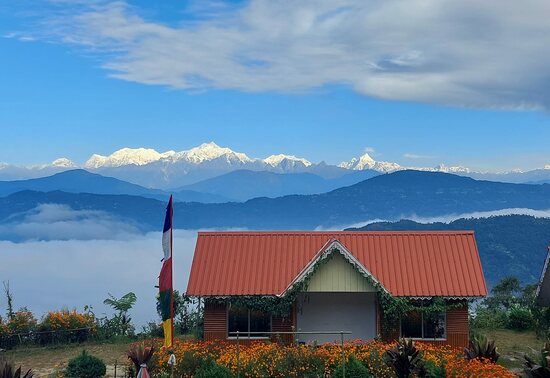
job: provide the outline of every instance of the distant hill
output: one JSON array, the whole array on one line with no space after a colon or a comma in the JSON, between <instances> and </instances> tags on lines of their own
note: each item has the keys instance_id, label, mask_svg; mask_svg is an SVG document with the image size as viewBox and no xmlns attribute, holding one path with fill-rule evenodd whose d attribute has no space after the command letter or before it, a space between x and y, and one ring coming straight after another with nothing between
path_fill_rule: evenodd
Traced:
<instances>
[{"instance_id":1,"label":"distant hill","mask_svg":"<svg viewBox=\"0 0 550 378\"><path fill-rule=\"evenodd\" d=\"M115 178L103 176L80 169L76 169L59 173L46 177L32 179L11 181L0 181L0 197L25 190L45 192L54 191L60 191L72 193L115 194L124 194L165 200L169 197L169 193L161 190L147 188L121 180ZM221 196L189 190L183 190L174 194L175 201L202 202L208 203L213 202L226 202L230 200Z\"/></svg>"},{"instance_id":2,"label":"distant hill","mask_svg":"<svg viewBox=\"0 0 550 378\"><path fill-rule=\"evenodd\" d=\"M396 222L385 222L373 223L361 228L348 229L350 230L387 231L414 230L474 230L477 243L487 283L490 287L507 275L515 275L526 283L535 283L540 278L550 240L550 218L537 218L521 215L510 215L476 219L461 219L448 223L419 223L407 220Z\"/></svg>"},{"instance_id":3,"label":"distant hill","mask_svg":"<svg viewBox=\"0 0 550 378\"><path fill-rule=\"evenodd\" d=\"M231 198L241 202L258 197L267 197L271 198L295 194L317 194L327 192L341 187L348 186L380 174L372 170L354 171L342 176L328 179L311 173L277 173L265 171L238 170L193 184L185 186L179 189L191 190L220 196L226 198Z\"/></svg>"},{"instance_id":4,"label":"distant hill","mask_svg":"<svg viewBox=\"0 0 550 378\"><path fill-rule=\"evenodd\" d=\"M238 227L252 229L314 229L319 226L330 227L342 227L372 219L400 220L414 215L428 217L512 208L550 209L550 185L509 184L475 180L450 174L414 171L400 171L390 174L380 175L353 185L322 194L308 195L294 195L275 198L256 198L243 203L204 204L200 203L177 203L175 207L174 224L176 228L194 229L215 227L222 228ZM162 219L163 209L157 214L158 208L163 208L164 203L141 197L75 194L59 192L46 193L22 192L0 199L0 222L7 217L18 212L30 209L38 203L61 203L75 208L98 209L129 218L137 222L154 225L154 230L159 228L156 218Z\"/></svg>"}]
</instances>

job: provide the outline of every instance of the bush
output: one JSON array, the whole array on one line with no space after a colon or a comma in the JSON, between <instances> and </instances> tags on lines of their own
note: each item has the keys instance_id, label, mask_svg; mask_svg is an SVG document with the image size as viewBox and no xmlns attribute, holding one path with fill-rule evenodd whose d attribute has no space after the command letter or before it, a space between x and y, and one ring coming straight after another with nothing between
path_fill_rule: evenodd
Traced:
<instances>
[{"instance_id":1,"label":"bush","mask_svg":"<svg viewBox=\"0 0 550 378\"><path fill-rule=\"evenodd\" d=\"M349 356L345 364L345 377L354 378L368 378L372 376L367 368L359 361L353 356ZM341 362L336 368L332 376L334 378L339 378L344 376L344 367Z\"/></svg>"},{"instance_id":2,"label":"bush","mask_svg":"<svg viewBox=\"0 0 550 378\"><path fill-rule=\"evenodd\" d=\"M60 311L52 311L48 312L40 324L38 329L40 333L37 336L39 343L43 345L56 342L83 342L89 340L96 330L95 317L89 313L80 313L75 310L62 310Z\"/></svg>"},{"instance_id":3,"label":"bush","mask_svg":"<svg viewBox=\"0 0 550 378\"><path fill-rule=\"evenodd\" d=\"M204 366L208 361L206 356L202 355L191 350L184 351L183 358L181 358L177 372L181 375L186 376L193 376L197 370Z\"/></svg>"},{"instance_id":4,"label":"bush","mask_svg":"<svg viewBox=\"0 0 550 378\"><path fill-rule=\"evenodd\" d=\"M164 336L164 332L162 324L155 322L149 322L144 326L142 326L142 331L140 335L137 335L144 338L163 338Z\"/></svg>"},{"instance_id":5,"label":"bush","mask_svg":"<svg viewBox=\"0 0 550 378\"><path fill-rule=\"evenodd\" d=\"M89 355L84 349L82 354L71 360L69 362L65 372L66 377L71 378L94 378L103 377L106 373L106 367L102 360L96 357Z\"/></svg>"},{"instance_id":6,"label":"bush","mask_svg":"<svg viewBox=\"0 0 550 378\"><path fill-rule=\"evenodd\" d=\"M204 365L197 369L194 375L194 378L232 378L233 376L232 372L227 368L223 366L218 364L211 359L209 359Z\"/></svg>"},{"instance_id":7,"label":"bush","mask_svg":"<svg viewBox=\"0 0 550 378\"><path fill-rule=\"evenodd\" d=\"M507 317L505 312L501 310L492 310L480 307L478 307L476 311L475 316L472 318L471 325L473 329L493 329L506 328L508 322Z\"/></svg>"},{"instance_id":8,"label":"bush","mask_svg":"<svg viewBox=\"0 0 550 378\"><path fill-rule=\"evenodd\" d=\"M274 375L279 377L283 377L291 372L296 373L295 377L320 377L324 376L324 362L322 358L313 354L315 347L305 347L303 348L297 348L289 349L287 353L282 358L278 360L275 366Z\"/></svg>"},{"instance_id":9,"label":"bush","mask_svg":"<svg viewBox=\"0 0 550 378\"><path fill-rule=\"evenodd\" d=\"M424 360L419 364L418 371L418 377L423 378L447 378L446 370L444 365L437 365L432 361Z\"/></svg>"},{"instance_id":10,"label":"bush","mask_svg":"<svg viewBox=\"0 0 550 378\"><path fill-rule=\"evenodd\" d=\"M528 309L520 307L513 307L510 311L508 317L508 328L516 330L525 330L533 328L533 318L531 313Z\"/></svg>"}]
</instances>

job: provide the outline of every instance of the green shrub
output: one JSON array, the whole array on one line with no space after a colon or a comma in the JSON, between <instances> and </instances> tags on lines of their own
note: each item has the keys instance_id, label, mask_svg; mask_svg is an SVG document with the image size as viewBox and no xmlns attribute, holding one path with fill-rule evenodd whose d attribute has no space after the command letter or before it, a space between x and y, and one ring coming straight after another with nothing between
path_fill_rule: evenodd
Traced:
<instances>
[{"instance_id":1,"label":"green shrub","mask_svg":"<svg viewBox=\"0 0 550 378\"><path fill-rule=\"evenodd\" d=\"M520 307L512 307L508 315L508 328L516 330L525 330L533 328L533 318L531 313L528 309Z\"/></svg>"},{"instance_id":2,"label":"green shrub","mask_svg":"<svg viewBox=\"0 0 550 378\"><path fill-rule=\"evenodd\" d=\"M185 376L194 376L197 370L208 363L208 359L206 357L199 354L192 350L189 350L184 353L183 357L178 365L178 374Z\"/></svg>"},{"instance_id":3,"label":"green shrub","mask_svg":"<svg viewBox=\"0 0 550 378\"><path fill-rule=\"evenodd\" d=\"M296 376L300 378L313 377L320 377L324 376L324 368L325 370L324 362L322 358L311 353L310 350L299 348L295 348L289 350L281 360L277 362L274 371L274 375L283 377L288 374L289 371L300 373ZM315 347L307 347L313 349Z\"/></svg>"},{"instance_id":4,"label":"green shrub","mask_svg":"<svg viewBox=\"0 0 550 378\"><path fill-rule=\"evenodd\" d=\"M446 370L444 365L436 365L434 362L426 360L422 360L418 367L417 371L418 377L423 378L447 378Z\"/></svg>"},{"instance_id":5,"label":"green shrub","mask_svg":"<svg viewBox=\"0 0 550 378\"><path fill-rule=\"evenodd\" d=\"M204 365L197 369L194 375L194 378L232 378L233 376L232 372L227 368L223 366L218 364L213 360L209 359Z\"/></svg>"},{"instance_id":6,"label":"green shrub","mask_svg":"<svg viewBox=\"0 0 550 378\"><path fill-rule=\"evenodd\" d=\"M102 360L96 357L89 355L84 349L82 354L69 361L68 365L65 371L66 377L71 378L94 378L103 377L106 373L106 367Z\"/></svg>"},{"instance_id":7,"label":"green shrub","mask_svg":"<svg viewBox=\"0 0 550 378\"><path fill-rule=\"evenodd\" d=\"M368 369L359 361L353 356L349 356L345 364L345 378L368 378L372 377ZM344 367L341 362L336 368L332 376L334 378L339 378L344 376Z\"/></svg>"},{"instance_id":8,"label":"green shrub","mask_svg":"<svg viewBox=\"0 0 550 378\"><path fill-rule=\"evenodd\" d=\"M494 329L505 328L508 323L506 312L499 310L493 310L485 308L478 307L474 316L471 321L471 328L476 329Z\"/></svg>"}]
</instances>

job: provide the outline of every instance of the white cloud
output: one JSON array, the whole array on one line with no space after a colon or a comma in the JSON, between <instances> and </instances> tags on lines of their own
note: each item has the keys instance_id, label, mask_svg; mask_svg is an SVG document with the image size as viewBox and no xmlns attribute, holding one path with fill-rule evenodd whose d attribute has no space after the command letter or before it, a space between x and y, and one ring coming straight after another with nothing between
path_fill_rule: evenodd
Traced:
<instances>
[{"instance_id":1,"label":"white cloud","mask_svg":"<svg viewBox=\"0 0 550 378\"><path fill-rule=\"evenodd\" d=\"M42 204L25 213L12 217L11 222L0 225L0 239L20 241L29 240L67 240L71 239L82 240L107 239L129 239L140 233L138 226L127 220L119 219L103 211L91 210L74 210L65 205L53 204Z\"/></svg>"},{"instance_id":2,"label":"white cloud","mask_svg":"<svg viewBox=\"0 0 550 378\"><path fill-rule=\"evenodd\" d=\"M361 94L381 98L478 107L518 109L548 108L550 92L547 83L550 76L550 45L546 36L550 34L550 2L539 0L526 3L504 0L475 1L427 0L372 1L280 1L255 0L229 11L215 2L198 8L203 14L173 26L146 19L136 9L122 1L64 4L69 8L43 21L48 37L89 49L103 56L103 66L113 77L124 80L191 90L214 88L233 89L253 92L264 91L301 92L329 85L348 85Z\"/></svg>"},{"instance_id":3,"label":"white cloud","mask_svg":"<svg viewBox=\"0 0 550 378\"><path fill-rule=\"evenodd\" d=\"M433 217L420 217L416 215L403 215L395 219L372 219L350 224L333 226L329 227L319 226L315 230L343 230L349 228L357 228L365 226L369 224L381 222L394 222L400 220L411 220L420 223L434 223L438 222L445 223L449 223L459 219L482 218L486 218L494 216L519 215L526 215L538 218L550 218L550 209L544 210L537 210L526 208L510 208L491 211L484 211L456 214L451 214Z\"/></svg>"},{"instance_id":4,"label":"white cloud","mask_svg":"<svg viewBox=\"0 0 550 378\"><path fill-rule=\"evenodd\" d=\"M57 310L64 307L82 309L86 305L92 305L97 315L110 314L111 310L102 303L109 292L118 297L130 291L136 292L138 300L131 314L135 324L142 325L151 320L158 320L155 297L158 290L153 286L158 285L162 254L160 231L143 235L137 235L127 240L75 240L29 241L22 243L15 243L8 241L0 241L0 249L2 256L0 267L0 280L9 280L14 296L16 307L27 306L39 316L50 310ZM175 231L174 236L173 268L174 272L174 288L183 293L186 289L196 238L196 231ZM5 312L5 301L0 297L0 312Z\"/></svg>"}]
</instances>

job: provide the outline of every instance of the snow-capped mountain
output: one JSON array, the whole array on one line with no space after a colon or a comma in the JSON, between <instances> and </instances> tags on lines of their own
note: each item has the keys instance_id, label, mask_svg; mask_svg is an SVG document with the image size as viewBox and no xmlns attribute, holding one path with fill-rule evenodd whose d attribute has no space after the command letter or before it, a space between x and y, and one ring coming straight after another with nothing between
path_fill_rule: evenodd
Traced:
<instances>
[{"instance_id":1,"label":"snow-capped mountain","mask_svg":"<svg viewBox=\"0 0 550 378\"><path fill-rule=\"evenodd\" d=\"M66 158L61 158L54 160L51 164L52 167L67 168L76 168L77 166L74 162Z\"/></svg>"},{"instance_id":2,"label":"snow-capped mountain","mask_svg":"<svg viewBox=\"0 0 550 378\"><path fill-rule=\"evenodd\" d=\"M235 164L239 165L253 163L258 159L252 159L243 153L236 152L226 147L221 147L213 142L202 144L187 151L183 151L175 155L173 161L183 161L195 164L201 164L205 162L220 159L229 164Z\"/></svg>"},{"instance_id":3,"label":"snow-capped mountain","mask_svg":"<svg viewBox=\"0 0 550 378\"><path fill-rule=\"evenodd\" d=\"M178 152L174 151L158 152L152 149L138 148L123 148L107 156L93 154L83 166L88 170L139 184L147 187L164 188L172 188L186 185L233 171L242 169L256 171L270 171L280 173L289 173L306 172L313 164L306 159L290 155L273 155L264 159L252 158L241 152L236 152L229 148L220 146L213 142L202 144L191 149Z\"/></svg>"},{"instance_id":4,"label":"snow-capped mountain","mask_svg":"<svg viewBox=\"0 0 550 378\"><path fill-rule=\"evenodd\" d=\"M84 165L84 168L91 169L95 169L107 167L119 167L127 165L131 165L142 166L157 161L174 156L177 152L173 151L168 151L164 153L159 153L153 149L138 148L134 149L130 148L124 148L119 150L118 150L108 156L94 154L88 159Z\"/></svg>"},{"instance_id":5,"label":"snow-capped mountain","mask_svg":"<svg viewBox=\"0 0 550 378\"><path fill-rule=\"evenodd\" d=\"M338 166L342 168L354 170L362 170L369 169L385 173L405 169L396 163L380 161L376 161L367 153L366 153L358 158L353 158L349 161L340 163Z\"/></svg>"},{"instance_id":6,"label":"snow-capped mountain","mask_svg":"<svg viewBox=\"0 0 550 378\"><path fill-rule=\"evenodd\" d=\"M28 179L48 176L71 169L77 168L77 164L66 158L59 158L50 163L44 164L26 166L9 164L4 162L0 162L0 180L15 180Z\"/></svg>"},{"instance_id":7,"label":"snow-capped mountain","mask_svg":"<svg viewBox=\"0 0 550 378\"><path fill-rule=\"evenodd\" d=\"M250 158L243 153L235 152L228 148L221 147L213 142L209 143L205 143L186 151L176 152L171 150L163 153L160 153L153 149L137 148L124 148L116 151L109 156L105 156L96 154L92 155L84 165L84 168L91 169L111 168L131 165L142 166L157 162L172 163L179 163L183 162L198 165L211 160L221 159L230 164L241 164L252 163L256 160Z\"/></svg>"},{"instance_id":8,"label":"snow-capped mountain","mask_svg":"<svg viewBox=\"0 0 550 378\"><path fill-rule=\"evenodd\" d=\"M472 172L469 168L461 166L447 166L443 164L441 164L437 166L432 168L415 168L413 169L420 170L436 172L450 173L459 174L464 174Z\"/></svg>"},{"instance_id":9,"label":"snow-capped mountain","mask_svg":"<svg viewBox=\"0 0 550 378\"><path fill-rule=\"evenodd\" d=\"M276 154L263 158L250 157L242 152L237 152L227 147L222 147L211 141L181 152L172 150L161 152L148 148L122 148L109 155L93 154L84 164L79 165L64 157L45 165L22 166L0 163L0 180L13 180L42 177L67 170L81 167L93 172L131 182L149 188L169 189L181 187L238 170L265 171L284 174L291 173L311 173L326 179L335 179L356 171L365 171L368 176L408 169L425 171L451 173L481 179L509 182L542 182L550 179L550 164L541 169L525 172L485 173L475 172L465 167L440 165L433 167L406 167L394 162L377 161L367 153L337 165L329 165L323 162L314 163L304 158L293 155Z\"/></svg>"},{"instance_id":10,"label":"snow-capped mountain","mask_svg":"<svg viewBox=\"0 0 550 378\"><path fill-rule=\"evenodd\" d=\"M311 162L303 158L299 158L293 155L277 154L279 155L272 155L262 160L269 165L275 167L284 163L289 164L293 164L300 163L306 167L312 166Z\"/></svg>"},{"instance_id":11,"label":"snow-capped mountain","mask_svg":"<svg viewBox=\"0 0 550 378\"><path fill-rule=\"evenodd\" d=\"M468 168L460 166L448 166L441 164L435 167L405 167L393 162L376 161L367 153L366 153L358 158L353 158L349 161L340 163L338 166L342 168L353 170L363 170L367 169L377 171L383 173L387 173L405 169L423 171L462 174L466 174L472 172Z\"/></svg>"}]
</instances>

